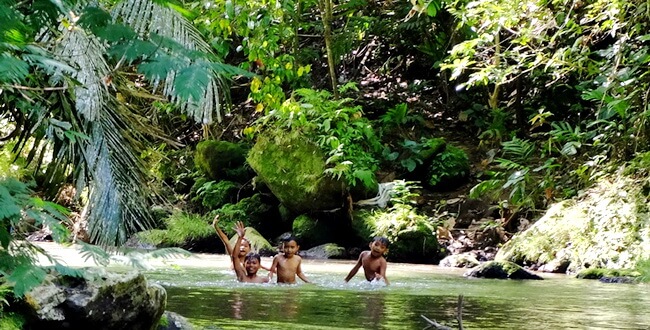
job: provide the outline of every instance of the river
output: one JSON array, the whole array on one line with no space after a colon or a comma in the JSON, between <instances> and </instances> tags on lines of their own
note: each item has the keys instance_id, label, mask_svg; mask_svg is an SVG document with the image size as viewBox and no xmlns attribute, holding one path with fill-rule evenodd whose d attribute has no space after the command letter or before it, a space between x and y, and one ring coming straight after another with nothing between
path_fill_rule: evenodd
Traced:
<instances>
[{"instance_id":1,"label":"river","mask_svg":"<svg viewBox=\"0 0 650 330\"><path fill-rule=\"evenodd\" d=\"M443 268L431 265L420 265L388 262L387 276L391 282L390 287L365 282L361 271L347 284L342 280L355 263L351 260L339 261L303 260L303 271L314 284L279 285L273 284L243 284L236 281L225 255L195 254L191 257L149 261L150 269L144 271L148 279L165 287L168 293L167 310L179 313L201 328L215 329L424 329L427 324L420 315L455 328L455 318L458 295L465 296L462 311L463 325L466 330L479 329L650 329L650 284L607 284L592 280L579 280L570 276L553 274L539 274L546 279L542 281L529 281L470 279L462 277L463 270ZM40 243L50 253L72 266L88 266L75 249ZM263 265L270 266L271 258L262 258ZM124 266L112 265L117 270ZM261 270L260 275L267 275L266 271Z\"/></svg>"}]
</instances>

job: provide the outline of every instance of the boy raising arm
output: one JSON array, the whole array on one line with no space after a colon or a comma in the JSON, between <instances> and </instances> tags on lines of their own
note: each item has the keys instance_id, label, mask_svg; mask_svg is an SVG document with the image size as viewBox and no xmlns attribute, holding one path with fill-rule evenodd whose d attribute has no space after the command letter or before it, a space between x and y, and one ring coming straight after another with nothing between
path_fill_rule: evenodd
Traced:
<instances>
[{"instance_id":1,"label":"boy raising arm","mask_svg":"<svg viewBox=\"0 0 650 330\"><path fill-rule=\"evenodd\" d=\"M258 253L249 252L244 259L244 265L242 265L238 256L233 254L231 257L232 262L238 281L248 283L265 283L269 282L269 278L260 276L257 276L257 272L261 266L260 265L261 259ZM238 221L234 229L237 233L238 237L234 247L234 251L238 251L244 238L245 232L245 228L242 222Z\"/></svg>"},{"instance_id":2,"label":"boy raising arm","mask_svg":"<svg viewBox=\"0 0 650 330\"><path fill-rule=\"evenodd\" d=\"M277 254L273 259L269 276L269 280L272 279L274 272L277 272L277 283L285 283L292 284L296 283L296 275L302 280L307 283L311 283L304 274L301 269L301 257L297 255L299 248L296 238L292 236L284 240L281 254Z\"/></svg>"},{"instance_id":3,"label":"boy raising arm","mask_svg":"<svg viewBox=\"0 0 650 330\"><path fill-rule=\"evenodd\" d=\"M368 251L362 251L356 264L346 277L344 282L347 282L356 275L360 267L363 267L366 279L370 281L383 279L387 286L390 284L385 274L386 274L387 262L383 255L387 252L389 241L384 237L375 237L373 241L369 244L370 250Z\"/></svg>"},{"instance_id":4,"label":"boy raising arm","mask_svg":"<svg viewBox=\"0 0 650 330\"><path fill-rule=\"evenodd\" d=\"M247 239L243 238L239 247L235 248L231 248L229 240L227 236L221 229L218 224L219 220L219 215L216 215L214 219L212 224L217 234L221 240L224 245L227 254L232 257L233 256L237 257L241 265L244 265L246 257L251 251L251 244ZM259 267L266 270L270 270L262 265Z\"/></svg>"}]
</instances>

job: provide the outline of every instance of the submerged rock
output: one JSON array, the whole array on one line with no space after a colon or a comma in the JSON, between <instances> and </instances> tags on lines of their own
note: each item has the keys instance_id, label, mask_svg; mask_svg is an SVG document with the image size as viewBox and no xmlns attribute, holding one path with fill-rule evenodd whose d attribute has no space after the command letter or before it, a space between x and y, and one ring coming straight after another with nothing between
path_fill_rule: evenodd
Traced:
<instances>
[{"instance_id":1,"label":"submerged rock","mask_svg":"<svg viewBox=\"0 0 650 330\"><path fill-rule=\"evenodd\" d=\"M147 283L144 275L133 272L126 274L105 273L90 279L84 279L65 277L52 277L26 294L24 299L25 303L26 327L36 329L152 329L157 325L166 305L166 291L160 285Z\"/></svg>"},{"instance_id":2,"label":"submerged rock","mask_svg":"<svg viewBox=\"0 0 650 330\"><path fill-rule=\"evenodd\" d=\"M156 330L193 330L194 326L184 317L178 314L173 312L165 311L161 318Z\"/></svg>"},{"instance_id":3,"label":"submerged rock","mask_svg":"<svg viewBox=\"0 0 650 330\"><path fill-rule=\"evenodd\" d=\"M467 277L503 279L515 279L522 280L526 279L535 280L542 280L543 278L526 270L514 263L501 261L490 261L471 269L463 275Z\"/></svg>"}]
</instances>

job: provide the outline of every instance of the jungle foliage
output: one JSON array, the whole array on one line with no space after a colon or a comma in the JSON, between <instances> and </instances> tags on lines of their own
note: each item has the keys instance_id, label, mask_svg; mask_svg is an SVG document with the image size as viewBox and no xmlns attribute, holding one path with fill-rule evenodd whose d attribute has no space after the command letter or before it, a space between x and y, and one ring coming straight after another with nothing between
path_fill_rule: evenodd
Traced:
<instances>
[{"instance_id":1,"label":"jungle foliage","mask_svg":"<svg viewBox=\"0 0 650 330\"><path fill-rule=\"evenodd\" d=\"M68 221L59 207L44 200L54 198L63 184L73 185L93 242L102 245L122 245L133 233L155 226L150 205L161 202L160 192L183 208L213 211L227 201L219 193L217 177L207 179L180 150L193 149L198 141L216 137L249 143L281 130L302 134L326 155L322 173L351 185L373 186L379 172L411 173L422 161L419 151L434 134L417 125L438 120L431 114L438 110L409 104L407 99L385 104L362 101L365 85L402 73L408 89L441 96L441 106L479 138L480 166L472 196L489 199L500 207L505 219L520 215L533 217L551 202L573 196L612 169L649 149L648 127L650 79L650 3L640 0L422 0L382 2L359 0L214 1L134 0L41 0L22 2L0 0L0 153L18 167L20 182L3 177L0 240L5 250L17 238L15 229L30 218L54 228ZM231 113L230 92L242 94L239 107ZM3 273L3 281L21 267L14 265ZM33 193L22 182L33 182ZM449 157L463 158L451 149Z\"/></svg>"}]
</instances>

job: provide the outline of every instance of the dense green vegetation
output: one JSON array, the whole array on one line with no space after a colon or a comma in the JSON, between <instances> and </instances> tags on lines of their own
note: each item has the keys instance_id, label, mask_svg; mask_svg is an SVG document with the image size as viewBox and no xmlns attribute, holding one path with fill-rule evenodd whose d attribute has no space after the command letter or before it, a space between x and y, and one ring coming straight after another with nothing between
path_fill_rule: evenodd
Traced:
<instances>
[{"instance_id":1,"label":"dense green vegetation","mask_svg":"<svg viewBox=\"0 0 650 330\"><path fill-rule=\"evenodd\" d=\"M401 179L420 181L427 190L455 189L469 180L474 185L470 195L498 208L503 226L518 218L536 219L550 203L571 197L634 159L632 176L646 176L643 154L648 148L650 17L650 3L638 0L558 0L350 1L312 0L261 1L105 0L91 3L76 0L19 2L0 0L0 223L0 257L8 259L13 244L23 244L19 228L48 226L57 240L69 240L63 229L74 227L64 208L44 200L55 201L80 215L93 244L120 246L138 231L157 228L184 240L179 233L209 237L211 217L219 213L227 224L242 220L270 239L293 228L293 218L311 212L338 229L339 244L363 246L369 232L388 234L394 241L414 227L431 235L443 220L435 205L426 209L412 200L389 201L389 212L376 214L370 230L354 228L351 202L373 197L380 182ZM0 284L17 283L11 276L41 277L41 273L23 274L19 263L2 263ZM153 205L177 209L157 217ZM186 223L184 231L165 227L172 223ZM439 254L435 242L426 256ZM155 240L169 241L161 230ZM22 264L27 266L35 257L27 256Z\"/></svg>"}]
</instances>

